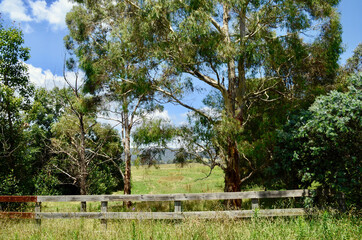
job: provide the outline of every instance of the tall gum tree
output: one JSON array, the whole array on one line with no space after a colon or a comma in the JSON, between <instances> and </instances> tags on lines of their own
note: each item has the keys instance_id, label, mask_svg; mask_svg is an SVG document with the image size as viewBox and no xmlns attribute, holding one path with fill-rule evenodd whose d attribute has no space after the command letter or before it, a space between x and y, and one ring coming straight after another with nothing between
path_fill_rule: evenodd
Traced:
<instances>
[{"instance_id":1,"label":"tall gum tree","mask_svg":"<svg viewBox=\"0 0 362 240\"><path fill-rule=\"evenodd\" d=\"M334 8L339 1L291 1L287 0L231 1L204 1L184 1L130 2L134 8L139 10L144 17L141 26L145 33L145 37L153 46L155 56L164 62L164 73L161 79L163 86L157 89L166 96L207 119L219 136L213 142L221 161L220 165L225 173L225 191L239 191L242 183L259 171L265 165L255 166L250 165L238 140L252 114L250 110L255 103L262 102L268 104L280 98L287 99L297 98L308 94L308 91L317 85L332 83L338 67L337 61L341 51L340 24ZM180 88L197 82L202 82L218 92L221 97L222 107L218 119L203 111L185 103L180 97ZM184 84L180 84L186 76L191 76L191 83L184 79ZM248 170L241 172L239 166L249 166Z\"/></svg>"},{"instance_id":2,"label":"tall gum tree","mask_svg":"<svg viewBox=\"0 0 362 240\"><path fill-rule=\"evenodd\" d=\"M76 1L80 3L67 16L66 20L70 33L66 38L66 48L74 51L82 69L86 73L85 92L100 96L106 101L107 105L103 110L104 114L103 118L116 121L122 126L122 140L124 151L125 172L124 177L124 194L131 194L131 132L134 125L138 124L146 114L161 107L154 102L154 89L150 88L152 76L156 71L157 65L148 57L149 47L142 39L140 30L137 28L139 20L127 3L112 1ZM130 202L126 203L130 207Z\"/></svg>"},{"instance_id":3,"label":"tall gum tree","mask_svg":"<svg viewBox=\"0 0 362 240\"><path fill-rule=\"evenodd\" d=\"M296 0L248 0L236 1L232 0L218 1L203 0L137 1L128 0L120 1L105 1L76 1L84 4L86 14L106 13L108 21L103 26L111 25L115 21L125 21L124 13L127 13L128 27L138 31L130 37L120 34L119 42L126 42L132 46L147 45L147 58L159 61L162 73L158 74L157 85L151 86L164 96L203 117L219 136L213 140L214 149L217 149L218 163L225 173L225 191L239 191L242 183L249 179L264 166L250 166L238 139L252 114L250 110L255 103L265 102L265 104L282 99L306 98L317 85L332 84L338 66L337 62L341 51L341 29L335 8L339 1L333 0L300 1ZM221 96L221 109L216 117L184 101L182 97L198 83L205 84ZM92 28L92 24L82 22L79 26L85 32ZM139 56L143 56L145 52L135 52ZM239 166L247 166L242 172Z\"/></svg>"}]
</instances>

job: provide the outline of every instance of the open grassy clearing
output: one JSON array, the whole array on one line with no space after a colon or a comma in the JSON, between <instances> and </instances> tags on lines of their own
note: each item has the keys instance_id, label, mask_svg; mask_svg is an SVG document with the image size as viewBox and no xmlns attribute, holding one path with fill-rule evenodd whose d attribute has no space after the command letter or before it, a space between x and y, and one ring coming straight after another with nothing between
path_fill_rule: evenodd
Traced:
<instances>
[{"instance_id":1,"label":"open grassy clearing","mask_svg":"<svg viewBox=\"0 0 362 240\"><path fill-rule=\"evenodd\" d=\"M133 166L132 171L132 194L152 194L175 193L192 193L215 192L222 192L224 183L224 175L222 171L219 167L215 167L211 175L207 178L205 178L209 172L209 168L200 164L193 163L187 165L182 168L174 164L167 164L159 165L158 168L141 166L137 168Z\"/></svg>"}]
</instances>

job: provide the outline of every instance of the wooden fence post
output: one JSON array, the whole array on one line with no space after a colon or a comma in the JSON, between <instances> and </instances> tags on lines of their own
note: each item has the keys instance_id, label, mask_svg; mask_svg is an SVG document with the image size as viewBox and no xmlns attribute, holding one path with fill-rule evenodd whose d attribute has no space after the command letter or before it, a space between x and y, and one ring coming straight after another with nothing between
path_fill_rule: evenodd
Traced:
<instances>
[{"instance_id":1,"label":"wooden fence post","mask_svg":"<svg viewBox=\"0 0 362 240\"><path fill-rule=\"evenodd\" d=\"M175 201L174 204L174 212L182 212L182 206L181 201Z\"/></svg>"},{"instance_id":2,"label":"wooden fence post","mask_svg":"<svg viewBox=\"0 0 362 240\"><path fill-rule=\"evenodd\" d=\"M252 205L252 210L259 208L259 199L253 198L251 199Z\"/></svg>"},{"instance_id":3,"label":"wooden fence post","mask_svg":"<svg viewBox=\"0 0 362 240\"><path fill-rule=\"evenodd\" d=\"M40 216L36 216L38 215L36 214L41 212L41 202L36 202L35 205L35 213L36 217L35 215L37 225L41 225L41 220Z\"/></svg>"},{"instance_id":4,"label":"wooden fence post","mask_svg":"<svg viewBox=\"0 0 362 240\"><path fill-rule=\"evenodd\" d=\"M80 212L86 212L86 202L84 201L81 202Z\"/></svg>"},{"instance_id":5,"label":"wooden fence post","mask_svg":"<svg viewBox=\"0 0 362 240\"><path fill-rule=\"evenodd\" d=\"M102 213L106 213L108 211L107 207L108 209L108 202L106 201L101 201L101 211ZM101 219L101 223L104 229L106 230L107 228L107 219Z\"/></svg>"}]
</instances>

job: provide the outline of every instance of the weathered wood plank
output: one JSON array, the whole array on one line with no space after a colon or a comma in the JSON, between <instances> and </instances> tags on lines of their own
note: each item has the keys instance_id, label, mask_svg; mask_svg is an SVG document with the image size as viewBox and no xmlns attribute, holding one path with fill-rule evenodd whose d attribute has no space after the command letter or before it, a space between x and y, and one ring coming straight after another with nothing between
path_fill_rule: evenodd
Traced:
<instances>
[{"instance_id":1,"label":"weathered wood plank","mask_svg":"<svg viewBox=\"0 0 362 240\"><path fill-rule=\"evenodd\" d=\"M175 201L174 204L174 212L182 212L182 205L181 201Z\"/></svg>"},{"instance_id":2,"label":"weathered wood plank","mask_svg":"<svg viewBox=\"0 0 362 240\"><path fill-rule=\"evenodd\" d=\"M108 212L108 202L104 201L102 201L101 204L101 213L104 213ZM107 219L101 219L101 223L104 229L107 229Z\"/></svg>"},{"instance_id":3,"label":"weathered wood plank","mask_svg":"<svg viewBox=\"0 0 362 240\"><path fill-rule=\"evenodd\" d=\"M15 219L34 219L35 217L35 213L31 212L0 212L0 219L6 218Z\"/></svg>"},{"instance_id":4,"label":"weathered wood plank","mask_svg":"<svg viewBox=\"0 0 362 240\"><path fill-rule=\"evenodd\" d=\"M82 201L80 207L80 211L82 212L86 212L87 211L86 208L87 210L87 205L86 201Z\"/></svg>"},{"instance_id":5,"label":"weathered wood plank","mask_svg":"<svg viewBox=\"0 0 362 240\"><path fill-rule=\"evenodd\" d=\"M37 202L57 202L90 201L176 201L199 200L218 200L241 199L247 199L276 198L299 197L305 197L310 196L309 190L287 190L283 191L261 191L239 192L231 192L209 193L181 194L160 194L130 195L75 195L53 196L38 196Z\"/></svg>"},{"instance_id":6,"label":"weathered wood plank","mask_svg":"<svg viewBox=\"0 0 362 240\"><path fill-rule=\"evenodd\" d=\"M306 215L305 209L300 208L293 209L272 209L260 210L256 212L252 210L223 211L210 211L188 212L181 212L183 213L175 212L109 212L105 213L95 212L78 212L56 213L47 213L43 212L39 213L35 213L37 218L46 219L61 219L78 218L101 219L174 219L197 218L203 218L207 219L220 218L248 218L256 215L262 217L285 216L291 216Z\"/></svg>"},{"instance_id":7,"label":"weathered wood plank","mask_svg":"<svg viewBox=\"0 0 362 240\"><path fill-rule=\"evenodd\" d=\"M40 213L41 211L41 202L37 202L36 204L35 202L35 210L34 208L35 212L36 213ZM36 217L36 222L39 226L41 223L41 219L37 218Z\"/></svg>"},{"instance_id":8,"label":"weathered wood plank","mask_svg":"<svg viewBox=\"0 0 362 240\"><path fill-rule=\"evenodd\" d=\"M37 202L37 196L0 196L0 202Z\"/></svg>"},{"instance_id":9,"label":"weathered wood plank","mask_svg":"<svg viewBox=\"0 0 362 240\"><path fill-rule=\"evenodd\" d=\"M252 209L256 209L259 208L259 199L252 198L251 201L252 205Z\"/></svg>"},{"instance_id":10,"label":"weathered wood plank","mask_svg":"<svg viewBox=\"0 0 362 240\"><path fill-rule=\"evenodd\" d=\"M295 208L293 209L265 209L256 211L252 210L245 210L227 211L223 211L217 212L213 211L191 212L184 212L185 217L189 217L204 218L208 219L219 218L249 218L254 216L263 217L287 216L296 216L305 215L307 214L304 208Z\"/></svg>"}]
</instances>

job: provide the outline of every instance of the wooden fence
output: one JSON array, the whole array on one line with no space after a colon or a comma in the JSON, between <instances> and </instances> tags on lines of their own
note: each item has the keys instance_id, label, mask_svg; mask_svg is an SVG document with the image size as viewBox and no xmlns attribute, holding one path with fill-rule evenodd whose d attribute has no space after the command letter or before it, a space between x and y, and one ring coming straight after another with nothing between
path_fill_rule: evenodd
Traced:
<instances>
[{"instance_id":1,"label":"wooden fence","mask_svg":"<svg viewBox=\"0 0 362 240\"><path fill-rule=\"evenodd\" d=\"M259 199L274 198L287 198L308 197L311 195L309 190L287 190L283 191L259 191L237 192L207 193L185 194L156 194L134 195L74 195L52 196L0 196L0 202L35 202L35 212L0 212L0 218L34 218L39 224L41 219L57 219L80 218L101 219L103 224L106 224L107 219L183 219L192 217L201 218L244 218L251 217L256 214L260 216L270 217L275 216L288 216L305 215L306 211L302 208L276 209L259 209ZM182 212L182 201L197 200L230 200L232 199L251 199L252 205L252 210L209 211L202 211ZM136 201L140 202L157 201L174 201L174 212L108 212L108 202L112 201ZM80 212L41 212L41 203L46 202L81 202ZM100 212L86 212L86 202L101 202L101 207Z\"/></svg>"}]
</instances>

